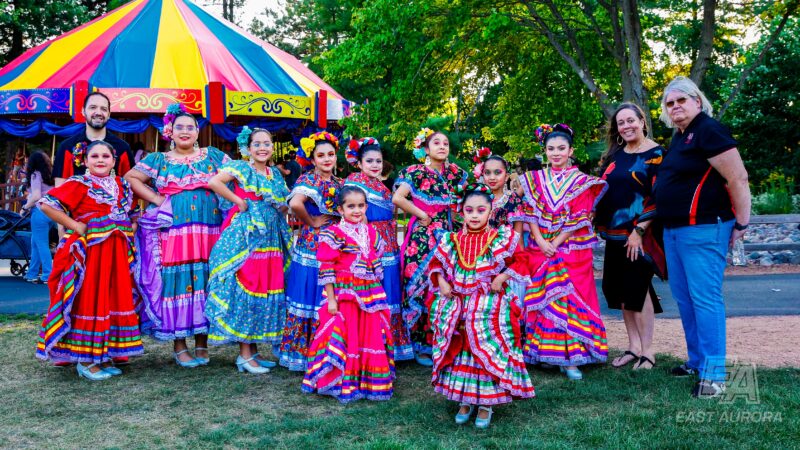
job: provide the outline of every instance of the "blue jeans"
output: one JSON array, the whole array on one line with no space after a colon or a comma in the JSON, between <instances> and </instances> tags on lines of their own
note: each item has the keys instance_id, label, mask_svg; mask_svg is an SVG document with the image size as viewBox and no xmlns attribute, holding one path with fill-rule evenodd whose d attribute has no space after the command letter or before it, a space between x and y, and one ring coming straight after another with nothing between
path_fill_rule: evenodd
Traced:
<instances>
[{"instance_id":1,"label":"blue jeans","mask_svg":"<svg viewBox=\"0 0 800 450\"><path fill-rule=\"evenodd\" d=\"M722 295L722 285L728 247L735 220L724 222L719 221L715 224L686 226L677 228L668 228L664 230L664 242L669 280L672 295L678 306L685 335L688 355L688 366L699 371L700 379L721 382L725 381L726 329L725 307Z\"/></svg>"},{"instance_id":2,"label":"blue jeans","mask_svg":"<svg viewBox=\"0 0 800 450\"><path fill-rule=\"evenodd\" d=\"M31 254L29 266L25 278L30 279L41 278L44 282L48 279L52 270L52 257L49 244L49 233L55 224L52 220L37 208L33 208L31 215ZM38 276L41 269L41 277Z\"/></svg>"}]
</instances>

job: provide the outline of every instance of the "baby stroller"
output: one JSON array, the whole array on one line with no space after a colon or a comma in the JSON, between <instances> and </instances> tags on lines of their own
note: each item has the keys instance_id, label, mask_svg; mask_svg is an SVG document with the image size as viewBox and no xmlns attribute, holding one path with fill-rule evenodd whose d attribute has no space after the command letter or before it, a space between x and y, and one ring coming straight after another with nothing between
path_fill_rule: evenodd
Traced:
<instances>
[{"instance_id":1,"label":"baby stroller","mask_svg":"<svg viewBox=\"0 0 800 450\"><path fill-rule=\"evenodd\" d=\"M30 246L31 240L30 217L27 215L23 216L12 211L4 210L0 210L0 259L6 259L10 260L10 270L13 276L22 277L27 272L31 250Z\"/></svg>"}]
</instances>

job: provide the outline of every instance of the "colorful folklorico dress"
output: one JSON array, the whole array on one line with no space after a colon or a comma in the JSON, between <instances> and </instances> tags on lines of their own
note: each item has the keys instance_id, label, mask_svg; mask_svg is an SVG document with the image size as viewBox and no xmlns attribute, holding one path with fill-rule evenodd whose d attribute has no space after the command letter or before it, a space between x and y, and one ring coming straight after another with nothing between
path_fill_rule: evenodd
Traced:
<instances>
[{"instance_id":1,"label":"colorful folklorico dress","mask_svg":"<svg viewBox=\"0 0 800 450\"><path fill-rule=\"evenodd\" d=\"M446 162L441 173L423 164L413 165L401 171L395 183L395 189L403 184L409 187L413 204L431 216L431 224L423 227L415 216L411 216L404 241L401 248L403 259L402 275L405 288L403 306L404 321L409 329L415 353L431 354L432 338L428 316L430 296L428 292L427 267L433 257L433 251L443 233L457 229L452 201L456 189L465 185L467 180L467 173L455 164Z\"/></svg>"},{"instance_id":2,"label":"colorful folklorico dress","mask_svg":"<svg viewBox=\"0 0 800 450\"><path fill-rule=\"evenodd\" d=\"M317 257L318 239L320 232L338 221L335 199L344 182L333 175L330 180L324 181L313 171L299 177L287 200L298 194L306 196L305 209L311 217L325 215L330 218L319 231L304 223L292 251L291 263L287 277L286 301L287 312L283 335L278 351L281 365L293 371L305 371L307 362L307 353L318 323L317 311L322 297L322 288L318 283L320 264Z\"/></svg>"},{"instance_id":3,"label":"colorful folklorico dress","mask_svg":"<svg viewBox=\"0 0 800 450\"><path fill-rule=\"evenodd\" d=\"M488 406L511 402L513 398L529 398L535 396L534 386L527 371L520 346L520 320L521 310L513 290L507 287L502 295L491 291L491 281L504 270L520 283L526 281L526 254L518 249L518 235L508 227L497 229L488 227L479 232L461 231L444 234L434 252L434 258L429 267L430 288L436 295L431 307L431 320L434 334L432 383L436 391L457 402ZM438 276L443 276L452 287L451 297L438 295Z\"/></svg>"},{"instance_id":4,"label":"colorful folklorico dress","mask_svg":"<svg viewBox=\"0 0 800 450\"><path fill-rule=\"evenodd\" d=\"M381 284L383 273L381 257L385 244L377 231L372 226L362 223L356 224L343 221L320 233L318 255L321 266L319 273L319 285L333 284L338 306L338 313L332 316L328 311L327 292L323 289L322 300L319 310L319 325L308 353L308 366L302 385L303 392L316 392L337 397L343 404L362 398L373 400L387 400L392 396L395 371L390 320L391 308Z\"/></svg>"},{"instance_id":5,"label":"colorful folklorico dress","mask_svg":"<svg viewBox=\"0 0 800 450\"><path fill-rule=\"evenodd\" d=\"M522 222L524 201L516 192L509 190L505 190L504 195L493 198L492 205L492 210L489 220L489 226L493 228L498 229L504 226L508 226L513 229L516 222ZM512 279L508 282L520 302L524 299L527 285L525 282L519 282ZM524 248L522 236L518 234L520 240L519 244L521 248Z\"/></svg>"},{"instance_id":6,"label":"colorful folklorico dress","mask_svg":"<svg viewBox=\"0 0 800 450\"><path fill-rule=\"evenodd\" d=\"M50 294L50 306L42 325L37 344L36 356L41 359L62 362L101 364L117 357L124 357L144 354L134 302L134 285L131 273L135 257L132 241L133 233L129 214L132 203L132 192L127 182L117 177L97 177L90 175L69 177L61 186L52 189L38 202L68 214L74 219L88 225L85 237L68 230L59 244L48 283Z\"/></svg>"},{"instance_id":7,"label":"colorful folklorico dress","mask_svg":"<svg viewBox=\"0 0 800 450\"><path fill-rule=\"evenodd\" d=\"M213 246L218 241L222 219L216 195L207 188L207 183L230 158L215 147L201 148L197 155L184 158L173 158L164 153L155 152L142 159L134 168L152 179L155 190L167 198L161 206L151 205L139 221L136 240L140 255L135 270L135 277L142 297L141 322L142 331L161 340L172 340L208 333L208 322L205 316L205 307L209 274L208 260Z\"/></svg>"},{"instance_id":8,"label":"colorful folklorico dress","mask_svg":"<svg viewBox=\"0 0 800 450\"><path fill-rule=\"evenodd\" d=\"M551 240L561 233L572 231L572 236L559 246L555 255L548 259L539 248L532 236L528 244L530 256L529 274L531 278L524 301L526 317L526 333L524 343L524 356L528 363L543 362L560 366L578 365L605 362L608 350L605 328L600 315L598 299L593 274L592 249L597 241L589 215L607 187L604 181L580 172L575 166L561 170L546 169L527 173L519 179L524 190L525 206L523 220L538 225L544 239Z\"/></svg>"},{"instance_id":9,"label":"colorful folklorico dress","mask_svg":"<svg viewBox=\"0 0 800 450\"><path fill-rule=\"evenodd\" d=\"M489 220L489 226L493 228L497 229L503 226L510 226L513 228L514 222L519 221L522 215L522 210L524 202L522 198L514 192L510 190L506 190L502 196L495 198L492 202L492 211Z\"/></svg>"},{"instance_id":10,"label":"colorful folklorico dress","mask_svg":"<svg viewBox=\"0 0 800 450\"><path fill-rule=\"evenodd\" d=\"M386 244L382 259L383 270L384 274L382 284L391 308L391 326L393 338L395 360L407 360L415 358L408 330L403 320L402 307L402 287L399 248L397 237L397 225L394 215L394 206L391 200L392 195L390 190L378 179L371 178L359 172L349 175L344 184L356 186L366 191L368 204L367 215L368 222L373 226Z\"/></svg>"},{"instance_id":11,"label":"colorful folklorico dress","mask_svg":"<svg viewBox=\"0 0 800 450\"><path fill-rule=\"evenodd\" d=\"M281 208L285 207L288 190L278 169L268 167L266 175L259 173L246 161L230 161L219 170L233 176L232 191L245 201L248 207L245 212L240 212L237 206L220 197L220 207L227 210L220 237L210 255L209 264L211 271L208 286L208 298L205 309L210 324L209 343L216 345L236 342L245 343L264 343L277 344L281 340L285 316L285 271L290 263L291 233Z\"/></svg>"}]
</instances>

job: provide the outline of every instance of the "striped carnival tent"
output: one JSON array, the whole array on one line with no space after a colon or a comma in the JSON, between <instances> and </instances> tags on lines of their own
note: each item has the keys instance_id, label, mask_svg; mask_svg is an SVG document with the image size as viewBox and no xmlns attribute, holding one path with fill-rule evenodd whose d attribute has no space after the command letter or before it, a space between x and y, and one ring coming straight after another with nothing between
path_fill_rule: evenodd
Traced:
<instances>
[{"instance_id":1,"label":"striped carnival tent","mask_svg":"<svg viewBox=\"0 0 800 450\"><path fill-rule=\"evenodd\" d=\"M233 140L243 124L265 127L273 131L291 131L298 139L303 129L308 132L327 127L349 114L350 103L294 57L228 22L209 13L189 0L134 0L84 25L33 48L0 69L0 131L16 136L31 137L43 132L62 136L72 134L83 126L82 101L89 92L101 91L111 99L113 117L108 126L112 131L137 134L161 125L161 116L169 103L181 102L189 112L200 115L201 126L210 125L216 135L227 141Z\"/></svg>"}]
</instances>

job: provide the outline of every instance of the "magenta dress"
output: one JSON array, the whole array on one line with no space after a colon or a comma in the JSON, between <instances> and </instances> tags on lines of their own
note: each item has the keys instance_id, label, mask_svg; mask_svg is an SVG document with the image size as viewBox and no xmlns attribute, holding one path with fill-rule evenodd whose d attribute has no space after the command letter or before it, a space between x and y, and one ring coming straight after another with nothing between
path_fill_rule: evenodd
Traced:
<instances>
[{"instance_id":1,"label":"magenta dress","mask_svg":"<svg viewBox=\"0 0 800 450\"><path fill-rule=\"evenodd\" d=\"M561 170L547 169L527 173L519 179L523 187L525 204L520 220L537 225L543 237L549 241L563 232L572 232L571 236L558 247L556 254L549 258L541 251L532 236L528 243L531 263L529 267L531 282L526 291L524 306L526 317L526 332L524 340L524 357L528 363L544 362L555 365L566 366L605 362L608 350L605 329L600 314L599 305L593 273L592 250L597 241L590 219L591 212L607 188L606 183L598 178L581 173L576 166Z\"/></svg>"},{"instance_id":2,"label":"magenta dress","mask_svg":"<svg viewBox=\"0 0 800 450\"><path fill-rule=\"evenodd\" d=\"M373 400L387 400L392 396L395 373L392 330L390 320L391 306L381 283L383 276L381 257L385 248L385 243L373 226L361 223L357 224L344 221L337 225L333 225L320 233L317 257L320 262L319 285L333 284L338 306L338 313L332 316L328 311L327 292L323 289L322 300L318 311L319 323L313 341L309 347L308 365L302 386L304 392L325 394L337 397L343 404L362 398Z\"/></svg>"}]
</instances>

